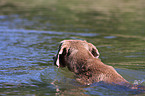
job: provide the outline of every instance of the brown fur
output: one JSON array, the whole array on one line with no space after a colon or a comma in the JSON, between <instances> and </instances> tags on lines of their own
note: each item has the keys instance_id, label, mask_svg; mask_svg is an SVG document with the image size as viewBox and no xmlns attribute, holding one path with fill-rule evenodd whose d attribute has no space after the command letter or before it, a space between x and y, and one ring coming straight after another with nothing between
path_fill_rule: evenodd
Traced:
<instances>
[{"instance_id":1,"label":"brown fur","mask_svg":"<svg viewBox=\"0 0 145 96\"><path fill-rule=\"evenodd\" d=\"M131 84L126 80L118 73L117 72L112 66L106 65L99 59L98 60L99 54L99 53L95 46L92 44L85 41L77 40L66 40L62 41L59 47L58 53L54 59L54 64L58 66L59 67L68 67L68 69L76 74L76 80L83 84L89 85L90 84L95 83L93 82L98 82L102 81L111 84L116 84L128 86L131 86L132 89L139 88L136 86Z\"/></svg>"}]
</instances>

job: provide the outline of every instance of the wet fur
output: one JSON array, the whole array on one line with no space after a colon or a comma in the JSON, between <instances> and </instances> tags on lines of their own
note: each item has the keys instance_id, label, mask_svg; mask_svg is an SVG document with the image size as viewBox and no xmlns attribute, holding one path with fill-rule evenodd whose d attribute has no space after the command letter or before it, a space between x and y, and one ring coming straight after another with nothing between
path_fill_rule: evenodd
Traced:
<instances>
[{"instance_id":1,"label":"wet fur","mask_svg":"<svg viewBox=\"0 0 145 96\"><path fill-rule=\"evenodd\" d=\"M98 57L99 57L99 53L95 46L92 44L85 41L77 40L66 40L62 41L59 47L58 53L57 54L55 58L54 56L54 64L59 67L67 67L68 69L76 74L76 80L82 84L88 85L93 83L102 81L106 83L112 84L116 84L125 86L129 87L133 89L139 89L138 85L135 85L131 84L126 80L118 73L117 72L112 66L109 66L103 63ZM144 86L139 88L144 90L145 90ZM60 64L57 64L58 63Z\"/></svg>"}]
</instances>

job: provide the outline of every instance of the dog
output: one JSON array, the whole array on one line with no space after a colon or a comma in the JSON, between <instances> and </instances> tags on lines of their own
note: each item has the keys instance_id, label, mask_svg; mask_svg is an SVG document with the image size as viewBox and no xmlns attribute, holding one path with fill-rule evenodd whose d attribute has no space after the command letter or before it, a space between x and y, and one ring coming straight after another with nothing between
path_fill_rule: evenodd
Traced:
<instances>
[{"instance_id":1,"label":"dog","mask_svg":"<svg viewBox=\"0 0 145 96\"><path fill-rule=\"evenodd\" d=\"M99 54L100 56L98 49L92 44L85 41L79 40L64 40L60 42L59 49L56 56L54 58L54 64L58 67L66 67L75 74L76 78L77 81L84 85L89 85L96 82L100 82L102 81L109 84L114 84L121 85L129 87L133 89L138 89L139 87L136 85L131 84L125 79L111 66L104 64L99 58ZM144 87L140 87L141 89L145 89Z\"/></svg>"}]
</instances>

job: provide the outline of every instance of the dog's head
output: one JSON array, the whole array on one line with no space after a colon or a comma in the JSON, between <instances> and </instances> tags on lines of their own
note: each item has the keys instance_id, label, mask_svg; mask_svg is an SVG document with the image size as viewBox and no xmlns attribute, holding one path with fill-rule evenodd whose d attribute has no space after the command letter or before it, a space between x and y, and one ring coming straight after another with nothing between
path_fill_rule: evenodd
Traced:
<instances>
[{"instance_id":1,"label":"dog's head","mask_svg":"<svg viewBox=\"0 0 145 96\"><path fill-rule=\"evenodd\" d=\"M73 65L69 65L72 63L70 62L76 61L76 59L85 57L85 53L90 53L88 54L96 58L100 57L99 56L99 53L95 46L92 44L85 41L79 40L63 40L65 41L61 41L59 47L57 54L53 59L54 59L54 64L59 67L63 67L68 66L66 67L70 66L69 67Z\"/></svg>"}]
</instances>

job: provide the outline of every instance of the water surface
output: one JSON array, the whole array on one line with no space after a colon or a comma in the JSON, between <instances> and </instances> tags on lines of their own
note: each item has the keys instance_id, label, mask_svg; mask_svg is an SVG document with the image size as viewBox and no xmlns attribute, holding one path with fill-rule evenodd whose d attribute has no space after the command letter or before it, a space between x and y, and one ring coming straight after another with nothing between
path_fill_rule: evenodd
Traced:
<instances>
[{"instance_id":1,"label":"water surface","mask_svg":"<svg viewBox=\"0 0 145 96\"><path fill-rule=\"evenodd\" d=\"M96 2L90 6L91 3L86 3L82 4L81 6L81 1L71 1L71 3L64 3L66 0L62 0L62 2L52 2L48 1L46 2L52 4L51 7L47 7L44 2L45 0L39 4L37 2L36 7L34 2L30 0L33 4L24 5L28 2L26 1L20 2L16 1L12 2L8 0L0 4L1 8L0 17L0 72L0 95L10 95L19 96L23 95L30 96L36 95L40 96L51 95L70 95L68 96L93 95L106 96L110 95L114 96L119 95L123 96L130 95L144 95L143 91L137 90L133 90L119 86L113 86L101 83L96 83L89 86L83 86L76 82L74 77L72 73L67 70L66 68L60 69L53 65L52 57L56 54L58 48L59 42L65 39L73 39L86 40L94 44L98 49L100 53L100 58L104 63L115 67L118 72L126 79L130 82L136 84L145 85L145 41L144 24L145 26L144 9L145 8L142 4L143 0L138 1L126 1L122 0L120 7L115 7L116 2L108 3L113 6L106 5L103 1L97 2L103 6L101 7L94 7ZM80 5L80 9L79 6L74 7L73 3ZM126 8L122 7L123 4L126 4ZM23 6L19 6L16 4L24 4ZM60 4L66 4L63 6ZM87 8L83 6L88 6ZM74 9L77 7L78 9Z\"/></svg>"}]
</instances>

